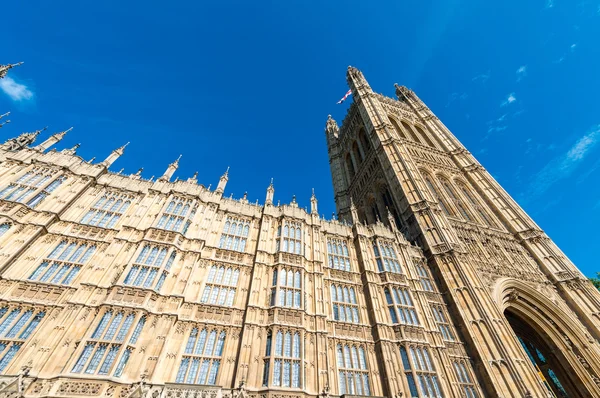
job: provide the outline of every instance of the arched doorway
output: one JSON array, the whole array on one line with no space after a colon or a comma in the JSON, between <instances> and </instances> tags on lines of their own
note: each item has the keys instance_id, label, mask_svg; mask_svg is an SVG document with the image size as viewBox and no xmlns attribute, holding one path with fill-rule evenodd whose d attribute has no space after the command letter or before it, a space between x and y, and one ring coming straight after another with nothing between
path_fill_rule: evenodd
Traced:
<instances>
[{"instance_id":1,"label":"arched doorway","mask_svg":"<svg viewBox=\"0 0 600 398\"><path fill-rule=\"evenodd\" d=\"M573 372L568 372L565 368L566 360L562 356L557 347L548 339L541 335L525 321L515 313L507 309L505 312L505 316L530 360L533 364L542 382L550 392L551 391L557 398L586 397L578 392L576 380L572 380Z\"/></svg>"}]
</instances>

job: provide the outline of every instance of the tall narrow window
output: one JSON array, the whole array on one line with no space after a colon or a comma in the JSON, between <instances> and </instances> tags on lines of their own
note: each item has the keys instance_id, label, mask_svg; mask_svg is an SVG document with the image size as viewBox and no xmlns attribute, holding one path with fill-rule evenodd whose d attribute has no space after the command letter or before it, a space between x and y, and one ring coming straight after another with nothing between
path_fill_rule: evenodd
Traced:
<instances>
[{"instance_id":1,"label":"tall narrow window","mask_svg":"<svg viewBox=\"0 0 600 398\"><path fill-rule=\"evenodd\" d=\"M168 275L176 257L176 251L173 250L169 255L169 249L164 247L145 245L134 262L126 276L123 283L126 285L136 286L153 289L157 291L160 291Z\"/></svg>"},{"instance_id":2,"label":"tall narrow window","mask_svg":"<svg viewBox=\"0 0 600 398\"><path fill-rule=\"evenodd\" d=\"M32 335L43 319L45 315L45 311L39 311L29 308L30 309L18 307L12 309L5 306L0 308L0 372L3 372L22 346L25 340Z\"/></svg>"},{"instance_id":3,"label":"tall narrow window","mask_svg":"<svg viewBox=\"0 0 600 398\"><path fill-rule=\"evenodd\" d=\"M352 149L354 154L355 160L358 162L362 162L364 159L363 155L356 141L354 141L352 145Z\"/></svg>"},{"instance_id":4,"label":"tall narrow window","mask_svg":"<svg viewBox=\"0 0 600 398\"><path fill-rule=\"evenodd\" d=\"M42 261L30 275L27 279L34 281L65 285L70 285L82 269L83 265L87 263L97 248L93 245L85 243L62 241Z\"/></svg>"},{"instance_id":5,"label":"tall narrow window","mask_svg":"<svg viewBox=\"0 0 600 398\"><path fill-rule=\"evenodd\" d=\"M418 263L415 264L415 265L419 278L422 289L426 291L434 291L434 289L428 272L424 264Z\"/></svg>"},{"instance_id":6,"label":"tall narrow window","mask_svg":"<svg viewBox=\"0 0 600 398\"><path fill-rule=\"evenodd\" d=\"M229 307L233 305L240 273L240 269L222 266L212 265L209 270L204 290L201 298L201 302L216 305L225 305Z\"/></svg>"},{"instance_id":7,"label":"tall narrow window","mask_svg":"<svg viewBox=\"0 0 600 398\"><path fill-rule=\"evenodd\" d=\"M190 332L179 367L176 377L176 383L215 385L217 378L225 343L226 335L225 331L213 329L194 327Z\"/></svg>"},{"instance_id":8,"label":"tall narrow window","mask_svg":"<svg viewBox=\"0 0 600 398\"><path fill-rule=\"evenodd\" d=\"M338 344L336 348L339 386L339 391L340 395L349 395L370 396L371 394L369 379L369 375L365 350L362 346L343 344Z\"/></svg>"},{"instance_id":9,"label":"tall narrow window","mask_svg":"<svg viewBox=\"0 0 600 398\"><path fill-rule=\"evenodd\" d=\"M300 270L281 268L278 273L275 269L273 279L271 295L271 305L273 306L278 305L283 307L298 308L302 308L302 302L301 298L302 294L302 278Z\"/></svg>"},{"instance_id":10,"label":"tall narrow window","mask_svg":"<svg viewBox=\"0 0 600 398\"><path fill-rule=\"evenodd\" d=\"M350 287L341 285L337 285L331 284L331 295L333 315L333 319L337 321L359 323L359 315L357 297L354 287Z\"/></svg>"},{"instance_id":11,"label":"tall narrow window","mask_svg":"<svg viewBox=\"0 0 600 398\"><path fill-rule=\"evenodd\" d=\"M81 220L81 223L100 227L113 228L131 204L132 196L125 194L108 192L99 198Z\"/></svg>"},{"instance_id":12,"label":"tall narrow window","mask_svg":"<svg viewBox=\"0 0 600 398\"><path fill-rule=\"evenodd\" d=\"M349 178L351 181L354 177L356 172L350 153L346 154L346 163L349 174Z\"/></svg>"},{"instance_id":13,"label":"tall narrow window","mask_svg":"<svg viewBox=\"0 0 600 398\"><path fill-rule=\"evenodd\" d=\"M276 250L296 254L302 254L302 231L300 223L286 221L283 223L283 227L279 227L277 233L276 246Z\"/></svg>"},{"instance_id":14,"label":"tall narrow window","mask_svg":"<svg viewBox=\"0 0 600 398\"><path fill-rule=\"evenodd\" d=\"M446 215L451 216L453 216L453 214L443 198L439 193L429 176L424 176L425 181L433 196L438 202L440 206Z\"/></svg>"},{"instance_id":15,"label":"tall narrow window","mask_svg":"<svg viewBox=\"0 0 600 398\"><path fill-rule=\"evenodd\" d=\"M180 232L183 234L187 233L197 209L197 205L195 200L179 197L173 197L165 209L158 222L157 227L171 231Z\"/></svg>"},{"instance_id":16,"label":"tall narrow window","mask_svg":"<svg viewBox=\"0 0 600 398\"><path fill-rule=\"evenodd\" d=\"M373 248L378 268L380 272L386 272L401 273L402 271L396 252L392 244L388 242L381 242L373 241Z\"/></svg>"},{"instance_id":17,"label":"tall narrow window","mask_svg":"<svg viewBox=\"0 0 600 398\"><path fill-rule=\"evenodd\" d=\"M398 124L398 122L393 118L391 117L389 118L396 131L400 137L400 138L407 139L408 139L406 135L402 129Z\"/></svg>"},{"instance_id":18,"label":"tall narrow window","mask_svg":"<svg viewBox=\"0 0 600 398\"><path fill-rule=\"evenodd\" d=\"M459 210L463 218L468 221L473 221L472 217L467 211L464 205L460 199L455 193L453 188L447 180L441 178L441 183L448 195L454 203Z\"/></svg>"},{"instance_id":19,"label":"tall narrow window","mask_svg":"<svg viewBox=\"0 0 600 398\"><path fill-rule=\"evenodd\" d=\"M419 325L419 323L413 302L407 289L403 288L390 287L384 289L384 292L388 306L390 317L393 323L397 323L413 325Z\"/></svg>"},{"instance_id":20,"label":"tall narrow window","mask_svg":"<svg viewBox=\"0 0 600 398\"><path fill-rule=\"evenodd\" d=\"M471 204L472 206L477 212L485 223L487 225L490 227L496 227L495 224L487 213L469 191L469 189L464 185L459 183L460 189L464 195Z\"/></svg>"},{"instance_id":21,"label":"tall narrow window","mask_svg":"<svg viewBox=\"0 0 600 398\"><path fill-rule=\"evenodd\" d=\"M371 147L369 140L365 132L364 128L361 128L359 132L359 137L362 147L365 152L365 153L369 151Z\"/></svg>"},{"instance_id":22,"label":"tall narrow window","mask_svg":"<svg viewBox=\"0 0 600 398\"><path fill-rule=\"evenodd\" d=\"M434 317L436 323L442 335L443 339L449 341L453 341L454 337L443 306L439 305L432 305L432 310Z\"/></svg>"},{"instance_id":23,"label":"tall narrow window","mask_svg":"<svg viewBox=\"0 0 600 398\"><path fill-rule=\"evenodd\" d=\"M219 244L219 248L236 251L244 252L245 250L250 228L250 223L249 221L228 216L226 220Z\"/></svg>"},{"instance_id":24,"label":"tall narrow window","mask_svg":"<svg viewBox=\"0 0 600 398\"><path fill-rule=\"evenodd\" d=\"M7 223L4 223L0 224L0 237L4 235L10 229L11 225L12 224Z\"/></svg>"},{"instance_id":25,"label":"tall narrow window","mask_svg":"<svg viewBox=\"0 0 600 398\"><path fill-rule=\"evenodd\" d=\"M330 268L346 271L351 271L350 261L350 257L347 244L345 240L334 238L327 238L328 263Z\"/></svg>"},{"instance_id":26,"label":"tall narrow window","mask_svg":"<svg viewBox=\"0 0 600 398\"><path fill-rule=\"evenodd\" d=\"M404 370L408 383L411 397L416 397L439 398L443 397L436 372L431 358L428 349L424 347L412 346L408 348L400 345L400 352Z\"/></svg>"},{"instance_id":27,"label":"tall narrow window","mask_svg":"<svg viewBox=\"0 0 600 398\"><path fill-rule=\"evenodd\" d=\"M45 168L43 169L37 169L22 176L16 181L10 184L0 191L0 199L24 203L33 209L62 184L66 180L66 176L62 175L55 177L56 171Z\"/></svg>"},{"instance_id":28,"label":"tall narrow window","mask_svg":"<svg viewBox=\"0 0 600 398\"><path fill-rule=\"evenodd\" d=\"M73 373L80 373L94 375L111 375L115 377L120 377L135 347L144 326L146 318L142 316L136 320L136 314L132 312L116 311L108 310L102 314L91 335L85 342L81 352L71 371Z\"/></svg>"},{"instance_id":29,"label":"tall narrow window","mask_svg":"<svg viewBox=\"0 0 600 398\"><path fill-rule=\"evenodd\" d=\"M474 383L472 381L471 377L468 372L464 362L453 362L453 364L460 386L464 393L464 397L469 398L477 398L477 395Z\"/></svg>"},{"instance_id":30,"label":"tall narrow window","mask_svg":"<svg viewBox=\"0 0 600 398\"><path fill-rule=\"evenodd\" d=\"M302 388L301 336L299 332L285 331L277 331L275 334L275 340L273 345L273 334L269 332L265 354L263 375L264 385L268 385L269 370L274 369L271 378L273 386L282 387Z\"/></svg>"}]
</instances>

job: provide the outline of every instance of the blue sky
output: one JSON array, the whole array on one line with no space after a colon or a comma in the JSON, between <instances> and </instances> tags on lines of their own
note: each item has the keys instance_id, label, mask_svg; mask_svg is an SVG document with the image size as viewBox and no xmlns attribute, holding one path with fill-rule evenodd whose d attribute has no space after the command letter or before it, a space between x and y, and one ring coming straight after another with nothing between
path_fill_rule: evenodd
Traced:
<instances>
[{"instance_id":1,"label":"blue sky","mask_svg":"<svg viewBox=\"0 0 600 398\"><path fill-rule=\"evenodd\" d=\"M271 177L275 180L275 200L287 204L295 193L301 206L308 206L312 187L317 192L320 212L329 218L335 210L323 128L328 113L341 123L350 101L338 106L335 102L346 92L345 71L348 64L361 68L374 90L393 97L395 82L412 88L587 275L600 271L596 254L600 233L596 227L600 220L600 66L600 0L553 0L489 2L463 1L254 1L182 1L169 3L153 1L11 1L2 5L1 63L24 61L24 65L11 71L0 87L0 114L10 110L12 123L0 130L0 139L48 126L51 133L74 126L59 148L82 144L77 153L86 159L107 157L111 150L131 140L124 156L112 166L129 174L144 166L143 177L160 176L170 162L183 155L176 177L187 178L197 171L200 184L216 186L220 175L231 166L226 194L239 198L247 190L249 199L263 201Z\"/></svg>"}]
</instances>

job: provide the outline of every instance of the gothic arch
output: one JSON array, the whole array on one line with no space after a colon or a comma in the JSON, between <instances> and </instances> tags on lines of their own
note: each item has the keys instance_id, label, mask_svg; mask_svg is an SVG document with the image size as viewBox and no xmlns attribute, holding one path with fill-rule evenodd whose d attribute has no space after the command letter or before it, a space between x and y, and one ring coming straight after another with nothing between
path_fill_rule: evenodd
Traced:
<instances>
[{"instance_id":1,"label":"gothic arch","mask_svg":"<svg viewBox=\"0 0 600 398\"><path fill-rule=\"evenodd\" d=\"M504 278L497 281L492 295L522 347L532 342L535 350L529 357L532 362L536 361L535 367L537 372L544 377L547 387L551 388L557 397L591 397L600 396L600 353L598 349L598 343L582 331L576 320L565 312L556 304L523 281L511 278ZM556 383L552 380L558 380L558 384L566 391L566 395L561 395ZM554 375L555 379L549 373Z\"/></svg>"},{"instance_id":2,"label":"gothic arch","mask_svg":"<svg viewBox=\"0 0 600 398\"><path fill-rule=\"evenodd\" d=\"M423 144L423 143L419 138L416 132L410 124L404 120L402 120L401 123L401 125L407 132L412 138L413 141L418 143Z\"/></svg>"},{"instance_id":3,"label":"gothic arch","mask_svg":"<svg viewBox=\"0 0 600 398\"><path fill-rule=\"evenodd\" d=\"M414 127L417 132L426 142L429 146L433 148L438 148L435 144L430 138L427 133L425 128L419 125L415 124Z\"/></svg>"},{"instance_id":4,"label":"gothic arch","mask_svg":"<svg viewBox=\"0 0 600 398\"><path fill-rule=\"evenodd\" d=\"M389 115L388 116L388 117L394 128L400 137L404 139L409 139L406 135L403 130L400 126L397 120L393 117Z\"/></svg>"}]
</instances>

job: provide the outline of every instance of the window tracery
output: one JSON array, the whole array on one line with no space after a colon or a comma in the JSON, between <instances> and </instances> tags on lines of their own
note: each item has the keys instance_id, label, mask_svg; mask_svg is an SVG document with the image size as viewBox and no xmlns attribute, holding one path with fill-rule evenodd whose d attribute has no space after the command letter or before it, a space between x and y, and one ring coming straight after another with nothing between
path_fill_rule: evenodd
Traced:
<instances>
[{"instance_id":1,"label":"window tracery","mask_svg":"<svg viewBox=\"0 0 600 398\"><path fill-rule=\"evenodd\" d=\"M56 177L56 171L48 168L37 168L26 173L0 191L0 199L26 204L29 207L34 208L62 184L68 178L64 175L60 175Z\"/></svg>"},{"instance_id":2,"label":"window tracery","mask_svg":"<svg viewBox=\"0 0 600 398\"><path fill-rule=\"evenodd\" d=\"M85 214L80 223L100 227L113 228L131 204L132 197L130 195L113 192L106 192L92 205L89 211Z\"/></svg>"},{"instance_id":3,"label":"window tracery","mask_svg":"<svg viewBox=\"0 0 600 398\"><path fill-rule=\"evenodd\" d=\"M338 344L336 349L339 385L339 391L340 395L349 394L347 395L370 396L371 394L369 379L369 374L365 350L363 346L354 344Z\"/></svg>"},{"instance_id":4,"label":"window tracery","mask_svg":"<svg viewBox=\"0 0 600 398\"><path fill-rule=\"evenodd\" d=\"M423 264L417 262L415 265L422 289L426 291L434 291L430 276L426 268Z\"/></svg>"},{"instance_id":5,"label":"window tracery","mask_svg":"<svg viewBox=\"0 0 600 398\"><path fill-rule=\"evenodd\" d=\"M27 339L31 336L42 321L45 315L45 311L32 308L20 307L9 307L5 305L0 308L0 372L3 372L16 355Z\"/></svg>"},{"instance_id":6,"label":"window tracery","mask_svg":"<svg viewBox=\"0 0 600 398\"><path fill-rule=\"evenodd\" d=\"M390 316L392 323L398 324L397 323L413 325L419 325L419 321L417 317L415 307L407 288L387 287L384 290Z\"/></svg>"},{"instance_id":7,"label":"window tracery","mask_svg":"<svg viewBox=\"0 0 600 398\"><path fill-rule=\"evenodd\" d=\"M455 341L454 336L446 315L446 311L442 305L433 305L431 306L434 317L435 322L442 335L443 339L449 341Z\"/></svg>"},{"instance_id":8,"label":"window tracery","mask_svg":"<svg viewBox=\"0 0 600 398\"><path fill-rule=\"evenodd\" d=\"M81 373L95 375L111 375L115 377L121 377L129 359L135 348L146 321L146 315L138 316L134 312L106 310L103 314L90 336L86 341L83 349L73 367L70 373Z\"/></svg>"},{"instance_id":9,"label":"window tracery","mask_svg":"<svg viewBox=\"0 0 600 398\"><path fill-rule=\"evenodd\" d=\"M464 184L459 182L458 185L463 194L471 205L476 211L480 215L481 219L485 222L485 224L493 228L498 226L494 223L488 213L483 208L480 204L473 196L469 191L469 190Z\"/></svg>"},{"instance_id":10,"label":"window tracery","mask_svg":"<svg viewBox=\"0 0 600 398\"><path fill-rule=\"evenodd\" d=\"M11 226L11 224L7 222L0 224L0 237L7 233Z\"/></svg>"},{"instance_id":11,"label":"window tracery","mask_svg":"<svg viewBox=\"0 0 600 398\"><path fill-rule=\"evenodd\" d=\"M43 259L41 263L30 275L27 279L34 281L65 285L70 285L84 266L89 260L96 250L96 246L85 243L80 243L71 241L63 240Z\"/></svg>"},{"instance_id":12,"label":"window tracery","mask_svg":"<svg viewBox=\"0 0 600 398\"><path fill-rule=\"evenodd\" d=\"M270 330L267 335L263 372L263 385L267 386L271 377L271 385L279 387L302 388L301 341L301 335L299 332L278 330L274 333ZM270 372L271 367L273 369L272 376ZM275 335L275 341L273 341L273 335Z\"/></svg>"},{"instance_id":13,"label":"window tracery","mask_svg":"<svg viewBox=\"0 0 600 398\"><path fill-rule=\"evenodd\" d=\"M302 253L302 231L301 224L297 222L285 221L284 220L283 227L279 226L277 233L276 246L276 250L301 255Z\"/></svg>"},{"instance_id":14,"label":"window tracery","mask_svg":"<svg viewBox=\"0 0 600 398\"><path fill-rule=\"evenodd\" d=\"M157 227L170 231L179 232L186 234L196 213L198 207L195 200L179 197L173 197L163 212L158 222Z\"/></svg>"},{"instance_id":15,"label":"window tracery","mask_svg":"<svg viewBox=\"0 0 600 398\"><path fill-rule=\"evenodd\" d=\"M395 250L392 243L384 241L379 241L375 240L373 243L373 249L378 267L380 272L384 272L403 273Z\"/></svg>"},{"instance_id":16,"label":"window tracery","mask_svg":"<svg viewBox=\"0 0 600 398\"><path fill-rule=\"evenodd\" d=\"M350 258L348 247L346 240L337 238L328 238L327 241L328 263L330 268L346 271L351 271Z\"/></svg>"},{"instance_id":17,"label":"window tracery","mask_svg":"<svg viewBox=\"0 0 600 398\"><path fill-rule=\"evenodd\" d=\"M354 287L332 284L330 289L331 291L331 296L334 320L338 321L359 323L359 315L357 297Z\"/></svg>"},{"instance_id":18,"label":"window tracery","mask_svg":"<svg viewBox=\"0 0 600 398\"><path fill-rule=\"evenodd\" d=\"M228 215L226 220L219 244L219 248L236 251L244 252L245 250L250 228L250 221L229 216Z\"/></svg>"},{"instance_id":19,"label":"window tracery","mask_svg":"<svg viewBox=\"0 0 600 398\"><path fill-rule=\"evenodd\" d=\"M445 190L450 198L454 204L459 210L463 218L468 221L473 221L473 219L466 209L460 198L456 194L453 188L448 180L441 178L440 181Z\"/></svg>"},{"instance_id":20,"label":"window tracery","mask_svg":"<svg viewBox=\"0 0 600 398\"><path fill-rule=\"evenodd\" d=\"M431 177L427 175L424 175L424 179L430 191L435 199L437 200L445 214L449 216L453 216L454 215L450 210L450 209L432 181Z\"/></svg>"},{"instance_id":21,"label":"window tracery","mask_svg":"<svg viewBox=\"0 0 600 398\"><path fill-rule=\"evenodd\" d=\"M212 265L209 270L203 294L201 298L201 302L216 305L222 305L231 306L233 305L240 273L239 269L231 267Z\"/></svg>"},{"instance_id":22,"label":"window tracery","mask_svg":"<svg viewBox=\"0 0 600 398\"><path fill-rule=\"evenodd\" d=\"M299 309L302 308L302 273L298 270L279 268L281 269L274 269L271 293L271 306L278 305L284 307L295 308Z\"/></svg>"},{"instance_id":23,"label":"window tracery","mask_svg":"<svg viewBox=\"0 0 600 398\"><path fill-rule=\"evenodd\" d=\"M179 367L176 377L176 383L215 385L218 372L221 362L226 336L226 331L219 329L212 329L208 327L193 327L190 332Z\"/></svg>"},{"instance_id":24,"label":"window tracery","mask_svg":"<svg viewBox=\"0 0 600 398\"><path fill-rule=\"evenodd\" d=\"M153 246L146 244L142 249L135 260L125 278L122 284L133 286L148 288L160 291L166 279L169 274L177 254L176 250L172 250L168 258L169 248L158 246Z\"/></svg>"},{"instance_id":25,"label":"window tracery","mask_svg":"<svg viewBox=\"0 0 600 398\"><path fill-rule=\"evenodd\" d=\"M465 398L477 398L478 396L476 392L475 386L467 369L464 362L460 361L461 362L455 361L453 364L459 383Z\"/></svg>"},{"instance_id":26,"label":"window tracery","mask_svg":"<svg viewBox=\"0 0 600 398\"><path fill-rule=\"evenodd\" d=\"M428 348L411 345L407 349L403 344L400 348L401 357L405 374L409 387L411 397L417 397L438 398L443 397L438 381L438 377L429 353Z\"/></svg>"}]
</instances>

